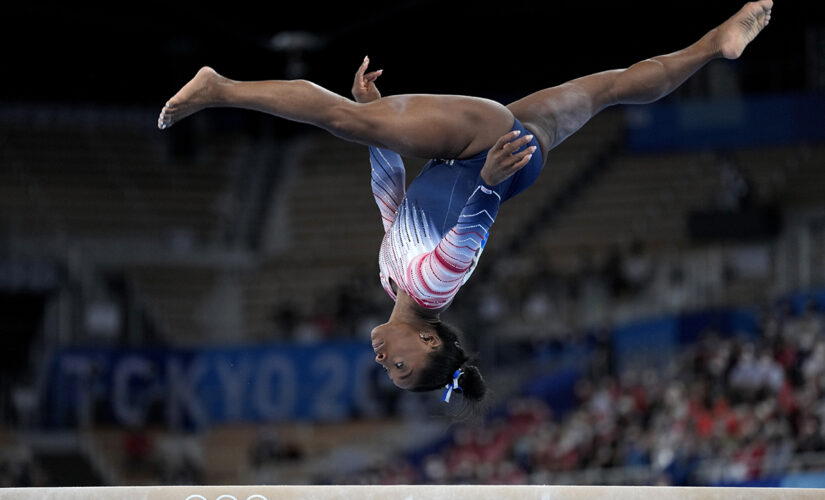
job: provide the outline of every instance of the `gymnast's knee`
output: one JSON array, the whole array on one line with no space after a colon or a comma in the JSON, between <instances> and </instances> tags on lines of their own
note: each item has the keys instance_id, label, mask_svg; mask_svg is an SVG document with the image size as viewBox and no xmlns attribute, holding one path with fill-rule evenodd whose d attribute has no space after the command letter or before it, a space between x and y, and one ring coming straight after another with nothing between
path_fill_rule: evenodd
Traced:
<instances>
[{"instance_id":1,"label":"gymnast's knee","mask_svg":"<svg viewBox=\"0 0 825 500\"><path fill-rule=\"evenodd\" d=\"M368 105L345 101L332 106L327 110L325 128L335 135L344 139L357 142L365 142L374 143L376 134L377 127L374 122L369 116Z\"/></svg>"}]
</instances>

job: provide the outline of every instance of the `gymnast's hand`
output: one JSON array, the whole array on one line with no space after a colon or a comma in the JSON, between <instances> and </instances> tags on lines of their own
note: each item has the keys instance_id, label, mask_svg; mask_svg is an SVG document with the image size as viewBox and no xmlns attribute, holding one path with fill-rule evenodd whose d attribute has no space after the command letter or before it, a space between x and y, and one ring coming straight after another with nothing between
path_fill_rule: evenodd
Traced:
<instances>
[{"instance_id":1,"label":"gymnast's hand","mask_svg":"<svg viewBox=\"0 0 825 500\"><path fill-rule=\"evenodd\" d=\"M357 70L352 88L352 94L356 101L360 103L367 103L379 99L381 95L374 83L377 78L382 74L383 70L379 70L368 73L365 73L369 63L369 58L365 57L363 62Z\"/></svg>"},{"instance_id":2,"label":"gymnast's hand","mask_svg":"<svg viewBox=\"0 0 825 500\"><path fill-rule=\"evenodd\" d=\"M517 151L530 142L534 136L528 134L519 138L520 130L510 132L499 138L493 147L489 150L486 161L480 173L482 179L488 186L494 186L503 182L527 164L536 150L535 146L525 148L521 151Z\"/></svg>"}]
</instances>

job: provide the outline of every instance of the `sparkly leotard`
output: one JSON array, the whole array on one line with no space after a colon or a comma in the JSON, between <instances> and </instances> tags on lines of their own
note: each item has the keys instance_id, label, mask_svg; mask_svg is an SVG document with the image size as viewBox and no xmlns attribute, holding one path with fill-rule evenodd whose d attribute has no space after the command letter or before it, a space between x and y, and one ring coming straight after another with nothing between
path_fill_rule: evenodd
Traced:
<instances>
[{"instance_id":1,"label":"sparkly leotard","mask_svg":"<svg viewBox=\"0 0 825 500\"><path fill-rule=\"evenodd\" d=\"M485 246L490 229L498 212L500 204L524 190L535 181L542 167L543 159L538 147L528 164L498 186L488 186L479 176L486 159L487 151L465 160L430 160L405 193L405 169L400 156L392 151L370 147L373 193L381 213L385 231L379 254L380 279L387 293L395 300L396 296L393 283L425 308L438 309L447 306L470 276ZM530 133L516 120L512 128ZM526 147L538 144L535 138Z\"/></svg>"}]
</instances>

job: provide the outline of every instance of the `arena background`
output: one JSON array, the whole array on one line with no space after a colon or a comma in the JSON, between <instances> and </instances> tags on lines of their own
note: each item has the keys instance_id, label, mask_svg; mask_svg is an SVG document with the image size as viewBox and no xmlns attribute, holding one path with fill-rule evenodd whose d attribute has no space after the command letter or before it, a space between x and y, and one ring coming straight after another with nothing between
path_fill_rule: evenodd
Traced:
<instances>
[{"instance_id":1,"label":"arena background","mask_svg":"<svg viewBox=\"0 0 825 500\"><path fill-rule=\"evenodd\" d=\"M248 112L209 110L162 132L154 126L161 105L205 63L234 79L307 78L346 96L363 55L385 71L378 84L383 93L469 93L507 102L534 90L680 48L732 14L741 4L727 0L684 3L610 2L491 4L460 2L311 3L286 6L233 2L208 9L190 2L101 6L35 2L3 7L3 80L0 90L0 418L0 485L190 484L465 483L825 485L825 198L825 20L816 2L777 2L771 24L739 61L713 63L657 105L609 110L552 153L541 182L501 212L480 267L445 317L463 327L493 390L487 409L470 418L435 394L398 394L371 362L368 331L387 316L391 305L377 279L376 255L381 229L369 188L366 151L305 127ZM422 163L409 158L410 173Z\"/></svg>"}]
</instances>

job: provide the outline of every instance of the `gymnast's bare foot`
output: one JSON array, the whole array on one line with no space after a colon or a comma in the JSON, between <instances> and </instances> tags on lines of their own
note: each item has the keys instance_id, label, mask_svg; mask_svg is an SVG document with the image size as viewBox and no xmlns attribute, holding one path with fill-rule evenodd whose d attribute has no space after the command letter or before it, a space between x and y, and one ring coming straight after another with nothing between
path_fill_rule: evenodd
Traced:
<instances>
[{"instance_id":1,"label":"gymnast's bare foot","mask_svg":"<svg viewBox=\"0 0 825 500\"><path fill-rule=\"evenodd\" d=\"M220 95L219 84L230 81L221 76L209 67L203 67L197 73L194 78L182 87L166 104L163 108L158 119L158 128L165 129L192 114L205 108L218 104Z\"/></svg>"},{"instance_id":2,"label":"gymnast's bare foot","mask_svg":"<svg viewBox=\"0 0 825 500\"><path fill-rule=\"evenodd\" d=\"M761 0L748 3L734 15L716 29L716 38L721 55L727 59L736 59L741 55L745 48L761 31L770 22L773 0Z\"/></svg>"}]
</instances>

